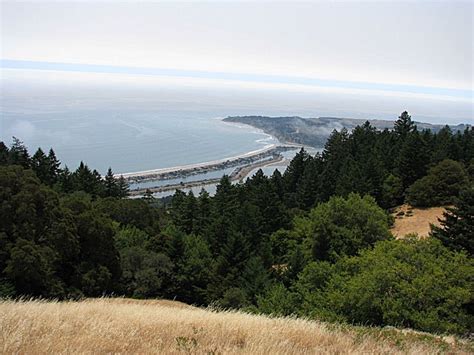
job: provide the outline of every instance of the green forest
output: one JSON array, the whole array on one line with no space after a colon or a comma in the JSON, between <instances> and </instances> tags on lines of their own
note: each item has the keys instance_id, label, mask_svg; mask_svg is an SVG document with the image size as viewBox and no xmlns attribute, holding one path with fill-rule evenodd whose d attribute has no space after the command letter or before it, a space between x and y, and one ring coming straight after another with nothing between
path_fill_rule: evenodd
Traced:
<instances>
[{"instance_id":1,"label":"green forest","mask_svg":"<svg viewBox=\"0 0 474 355\"><path fill-rule=\"evenodd\" d=\"M139 199L127 198L129 184L122 178L116 178L110 168L105 178L82 161L74 172L63 166L52 149L47 153L40 148L32 155L21 141L15 138L11 144L0 142L0 297L36 297L60 299L107 296L173 299L201 306L242 309L249 312L300 316L329 321L366 325L406 327L437 333L471 334L474 327L474 128L454 132L447 126L436 133L418 129L406 111L395 122L393 129L377 130L367 122L351 131L343 130L332 132L321 154L311 156L302 148L282 174L277 170L269 178L260 171L243 183L232 184L227 176L223 176L213 197L203 190L198 196L177 190L172 198L160 200L149 194ZM422 239L413 235L397 241L390 233L392 208L404 203L420 207L449 206L440 227L434 227L429 238Z\"/></svg>"}]
</instances>

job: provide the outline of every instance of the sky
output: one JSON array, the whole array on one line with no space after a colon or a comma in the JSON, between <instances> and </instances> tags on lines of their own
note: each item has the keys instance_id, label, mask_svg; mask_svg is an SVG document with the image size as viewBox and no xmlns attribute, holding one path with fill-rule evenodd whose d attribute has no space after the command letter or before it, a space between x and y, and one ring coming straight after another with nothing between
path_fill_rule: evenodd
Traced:
<instances>
[{"instance_id":1,"label":"sky","mask_svg":"<svg viewBox=\"0 0 474 355\"><path fill-rule=\"evenodd\" d=\"M264 83L268 85L297 85L423 94L451 98L473 101L473 33L474 1L312 1L308 2L232 1L150 1L128 2L106 1L36 1L22 2L5 0L1 2L1 34L0 60L3 69L25 69L140 74Z\"/></svg>"}]
</instances>

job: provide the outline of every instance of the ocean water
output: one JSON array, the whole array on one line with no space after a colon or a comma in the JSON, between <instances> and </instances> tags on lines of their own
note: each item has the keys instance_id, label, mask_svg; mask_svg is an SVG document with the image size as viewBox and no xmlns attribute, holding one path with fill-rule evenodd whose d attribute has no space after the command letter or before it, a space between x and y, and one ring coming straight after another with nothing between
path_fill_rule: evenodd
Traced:
<instances>
[{"instance_id":1,"label":"ocean water","mask_svg":"<svg viewBox=\"0 0 474 355\"><path fill-rule=\"evenodd\" d=\"M67 91L59 92L49 90L45 92L35 88L28 88L28 94L15 92L4 92L2 96L0 138L9 145L13 135L25 142L32 155L38 146L46 150L53 147L60 160L71 169L75 169L81 160L104 174L110 165L116 173L134 172L210 161L234 156L262 149L278 142L274 138L248 126L225 123L221 119L227 115L220 104L199 103L194 96L180 97L164 90L153 95L140 95L134 90L113 91L104 96L94 91L89 91L79 87L69 87Z\"/></svg>"},{"instance_id":2,"label":"ocean water","mask_svg":"<svg viewBox=\"0 0 474 355\"><path fill-rule=\"evenodd\" d=\"M412 97L348 90L331 90L324 88L293 88L234 82L210 82L195 79L139 76L112 74L0 69L0 139L9 145L13 135L25 142L32 154L39 146L46 150L53 147L60 160L71 169L75 169L81 160L104 174L109 166L117 173L135 172L218 160L258 150L278 142L273 138L248 126L224 123L221 119L227 116L244 115L288 116L295 115L310 117L326 116L364 118L395 119L401 111L408 109L414 119L421 121L451 123L472 122L472 101L463 102L432 97Z\"/></svg>"}]
</instances>

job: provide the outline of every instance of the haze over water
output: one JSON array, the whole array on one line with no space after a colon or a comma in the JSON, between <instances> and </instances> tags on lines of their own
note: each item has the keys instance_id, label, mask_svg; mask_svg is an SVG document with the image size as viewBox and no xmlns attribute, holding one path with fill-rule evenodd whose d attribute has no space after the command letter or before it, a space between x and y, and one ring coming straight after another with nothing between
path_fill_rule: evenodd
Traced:
<instances>
[{"instance_id":1,"label":"haze over water","mask_svg":"<svg viewBox=\"0 0 474 355\"><path fill-rule=\"evenodd\" d=\"M103 173L110 165L116 173L140 171L202 162L231 157L278 143L274 139L249 127L221 123L220 118L232 115L297 115L309 117L328 116L362 118L394 119L403 109L408 109L416 120L437 123L472 123L472 103L467 100L448 100L435 97L355 90L287 85L271 85L224 80L210 80L156 76L7 69L2 69L0 139L10 144L12 136L19 137L33 153L39 145L45 150L53 147L61 161L73 170L81 160Z\"/></svg>"}]
</instances>

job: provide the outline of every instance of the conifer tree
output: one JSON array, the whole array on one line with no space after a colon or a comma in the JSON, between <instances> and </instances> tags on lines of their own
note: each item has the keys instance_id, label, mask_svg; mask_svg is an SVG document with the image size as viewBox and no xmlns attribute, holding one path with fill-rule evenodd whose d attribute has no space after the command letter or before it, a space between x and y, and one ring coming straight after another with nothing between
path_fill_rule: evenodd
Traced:
<instances>
[{"instance_id":1,"label":"conifer tree","mask_svg":"<svg viewBox=\"0 0 474 355\"><path fill-rule=\"evenodd\" d=\"M111 167L109 167L106 175L104 183L105 183L105 196L110 197L118 197L119 192L118 189L118 185L113 173Z\"/></svg>"},{"instance_id":2,"label":"conifer tree","mask_svg":"<svg viewBox=\"0 0 474 355\"><path fill-rule=\"evenodd\" d=\"M7 146L5 145L3 141L0 141L0 165L5 165L8 163L9 157L9 150Z\"/></svg>"},{"instance_id":3,"label":"conifer tree","mask_svg":"<svg viewBox=\"0 0 474 355\"><path fill-rule=\"evenodd\" d=\"M31 161L31 167L36 174L40 181L48 185L50 185L49 173L49 165L48 158L45 154L41 148L38 148L35 154L32 156Z\"/></svg>"},{"instance_id":4,"label":"conifer tree","mask_svg":"<svg viewBox=\"0 0 474 355\"><path fill-rule=\"evenodd\" d=\"M18 139L19 138L13 137L13 142L10 148L9 153L9 163L13 165L20 165L27 169L28 168L30 167L30 157L27 149L23 142Z\"/></svg>"},{"instance_id":5,"label":"conifer tree","mask_svg":"<svg viewBox=\"0 0 474 355\"><path fill-rule=\"evenodd\" d=\"M394 127L394 131L401 141L404 141L407 136L412 132L416 130L416 125L415 125L407 111L403 111L405 112L402 112L397 121L395 121Z\"/></svg>"},{"instance_id":6,"label":"conifer tree","mask_svg":"<svg viewBox=\"0 0 474 355\"><path fill-rule=\"evenodd\" d=\"M399 157L397 163L397 174L402 180L403 187L405 189L411 185L417 180L426 174L429 158L426 144L418 131L415 131L408 135L401 148Z\"/></svg>"},{"instance_id":7,"label":"conifer tree","mask_svg":"<svg viewBox=\"0 0 474 355\"><path fill-rule=\"evenodd\" d=\"M446 246L455 250L466 250L471 257L474 256L474 187L471 187L461 192L459 198L453 207L447 209L447 210L443 215L443 219L440 219L441 224L440 228L432 225L432 235L440 240Z\"/></svg>"},{"instance_id":8,"label":"conifer tree","mask_svg":"<svg viewBox=\"0 0 474 355\"><path fill-rule=\"evenodd\" d=\"M200 193L197 199L197 206L195 226L195 233L199 235L203 235L209 226L211 217L210 215L211 211L211 202L210 197L208 192L203 188Z\"/></svg>"},{"instance_id":9,"label":"conifer tree","mask_svg":"<svg viewBox=\"0 0 474 355\"><path fill-rule=\"evenodd\" d=\"M127 197L129 193L129 185L128 183L123 176L124 175L120 175L120 176L117 183L118 191L118 197L123 198Z\"/></svg>"},{"instance_id":10,"label":"conifer tree","mask_svg":"<svg viewBox=\"0 0 474 355\"><path fill-rule=\"evenodd\" d=\"M66 193L72 192L74 189L74 185L73 178L72 174L67 166L65 166L65 168L59 173L58 180L60 190Z\"/></svg>"},{"instance_id":11,"label":"conifer tree","mask_svg":"<svg viewBox=\"0 0 474 355\"><path fill-rule=\"evenodd\" d=\"M60 167L61 163L57 158L55 153L53 149L51 147L48 154L49 174L49 184L52 185L56 183L58 181L59 175L61 171Z\"/></svg>"}]
</instances>

